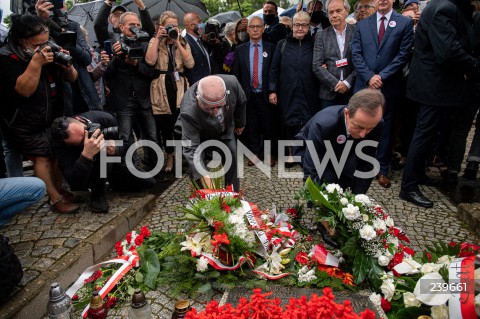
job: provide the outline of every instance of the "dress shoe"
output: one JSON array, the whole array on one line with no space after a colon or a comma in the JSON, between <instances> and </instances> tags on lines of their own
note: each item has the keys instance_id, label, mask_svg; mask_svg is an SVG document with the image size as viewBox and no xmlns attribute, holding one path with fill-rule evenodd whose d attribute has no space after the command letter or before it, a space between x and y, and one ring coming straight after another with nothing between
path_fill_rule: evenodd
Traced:
<instances>
[{"instance_id":1,"label":"dress shoe","mask_svg":"<svg viewBox=\"0 0 480 319\"><path fill-rule=\"evenodd\" d=\"M63 214L67 214L74 213L79 210L80 206L73 203L63 196L61 196L56 202L52 203L51 204L51 210L58 213Z\"/></svg>"},{"instance_id":2,"label":"dress shoe","mask_svg":"<svg viewBox=\"0 0 480 319\"><path fill-rule=\"evenodd\" d=\"M103 191L95 191L97 192L92 191L91 196L91 209L92 213L108 213L109 207L109 206L106 199L105 194Z\"/></svg>"},{"instance_id":3,"label":"dress shoe","mask_svg":"<svg viewBox=\"0 0 480 319\"><path fill-rule=\"evenodd\" d=\"M463 178L469 180L476 180L477 173L479 168L479 163L477 162L468 162L466 167L464 171Z\"/></svg>"},{"instance_id":4,"label":"dress shoe","mask_svg":"<svg viewBox=\"0 0 480 319\"><path fill-rule=\"evenodd\" d=\"M458 173L447 169L441 172L441 176L442 176L445 183L451 185L456 185L458 182Z\"/></svg>"},{"instance_id":5,"label":"dress shoe","mask_svg":"<svg viewBox=\"0 0 480 319\"><path fill-rule=\"evenodd\" d=\"M69 201L75 204L82 202L82 197L71 192L65 189L61 189L60 192L61 195Z\"/></svg>"},{"instance_id":6,"label":"dress shoe","mask_svg":"<svg viewBox=\"0 0 480 319\"><path fill-rule=\"evenodd\" d=\"M387 176L379 174L377 177L379 185L385 188L389 188L391 185L389 178Z\"/></svg>"},{"instance_id":7,"label":"dress shoe","mask_svg":"<svg viewBox=\"0 0 480 319\"><path fill-rule=\"evenodd\" d=\"M339 244L331 237L328 231L325 227L321 222L317 222L316 227L317 225L317 229L321 236L324 242L332 247L336 249L340 248Z\"/></svg>"},{"instance_id":8,"label":"dress shoe","mask_svg":"<svg viewBox=\"0 0 480 319\"><path fill-rule=\"evenodd\" d=\"M415 191L409 191L411 192L404 191L400 191L399 195L401 199L405 200L414 204L425 208L429 208L433 207L433 201L430 200L423 195L420 191L421 190L417 190Z\"/></svg>"}]
</instances>

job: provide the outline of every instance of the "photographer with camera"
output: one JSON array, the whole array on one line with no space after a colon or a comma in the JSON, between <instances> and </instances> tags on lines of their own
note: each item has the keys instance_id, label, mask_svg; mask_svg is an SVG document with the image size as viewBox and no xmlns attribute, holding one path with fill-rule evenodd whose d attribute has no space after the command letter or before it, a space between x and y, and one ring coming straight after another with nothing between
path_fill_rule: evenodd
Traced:
<instances>
[{"instance_id":1,"label":"photographer with camera","mask_svg":"<svg viewBox=\"0 0 480 319\"><path fill-rule=\"evenodd\" d=\"M107 213L109 208L105 195L105 183L108 179L109 184L112 189L121 190L137 191L141 189L153 187L156 183L153 178L141 178L134 176L126 165L123 157L129 147L128 140L123 140L123 147L115 146L114 140L118 140L118 130L116 118L108 113L100 111L90 111L74 117L60 117L55 119L51 125L52 149L59 161L60 168L72 190L84 190L91 188L91 210L95 213ZM107 179L100 178L101 162L98 155L104 149L107 156L122 156L122 163L107 164ZM138 171L143 172L142 168L134 167Z\"/></svg>"},{"instance_id":2,"label":"photographer with camera","mask_svg":"<svg viewBox=\"0 0 480 319\"><path fill-rule=\"evenodd\" d=\"M113 45L113 51L115 55L108 65L104 77L110 90L110 101L117 118L119 126L119 135L122 140L128 140L132 132L132 125L136 119L142 133L141 134L142 139L149 140L157 143L157 138L154 118L152 112L150 97L150 85L153 79L157 78L159 73L154 67L147 64L144 57L148 44L149 36L144 32L140 31L141 26L138 16L132 12L126 12L120 18L119 27L122 33L121 39ZM156 166L156 155L151 148L147 148L148 156L145 165L150 168Z\"/></svg>"},{"instance_id":3,"label":"photographer with camera","mask_svg":"<svg viewBox=\"0 0 480 319\"><path fill-rule=\"evenodd\" d=\"M25 157L34 161L34 174L45 182L47 191L50 198L52 210L61 213L72 213L79 209L78 205L73 204L71 194L61 189L62 176L58 168L57 161L52 155L47 131L54 118L63 114L64 105L63 94L63 81L72 82L77 79L77 72L71 62L68 52L60 48L50 41L48 27L40 17L31 15L12 15L12 23L8 36L8 43L0 49L0 101L8 101L0 110L2 130L11 146Z\"/></svg>"},{"instance_id":4,"label":"photographer with camera","mask_svg":"<svg viewBox=\"0 0 480 319\"><path fill-rule=\"evenodd\" d=\"M73 58L75 68L78 73L78 80L74 83L65 85L66 98L65 113L69 115L81 113L90 110L98 110L101 106L101 102L93 81L89 73L87 67L92 63L92 58L87 41L80 29L80 25L75 21L68 19L67 13L64 7L64 2L51 0L37 0L35 6L36 14L46 22L49 27L52 38L61 46L68 50Z\"/></svg>"},{"instance_id":5,"label":"photographer with camera","mask_svg":"<svg viewBox=\"0 0 480 319\"><path fill-rule=\"evenodd\" d=\"M155 118L158 141L163 140L163 145L167 154L167 159L164 170L167 173L172 171L174 162L174 147L165 145L168 140L173 140L174 125L178 116L182 98L189 85L184 73L185 68L190 69L194 66L194 61L191 53L191 49L185 39L181 36L178 27L179 22L176 14L171 11L164 11L160 17L156 37L151 39L145 57L146 63L160 70L160 76L152 81L150 91L151 95L152 109Z\"/></svg>"},{"instance_id":6,"label":"photographer with camera","mask_svg":"<svg viewBox=\"0 0 480 319\"><path fill-rule=\"evenodd\" d=\"M215 19L209 19L205 24L205 29L204 33L201 37L203 43L208 52L212 57L214 61L217 70L221 70L226 56L230 51L230 45L225 38L220 36L221 30L221 25L219 21Z\"/></svg>"}]
</instances>

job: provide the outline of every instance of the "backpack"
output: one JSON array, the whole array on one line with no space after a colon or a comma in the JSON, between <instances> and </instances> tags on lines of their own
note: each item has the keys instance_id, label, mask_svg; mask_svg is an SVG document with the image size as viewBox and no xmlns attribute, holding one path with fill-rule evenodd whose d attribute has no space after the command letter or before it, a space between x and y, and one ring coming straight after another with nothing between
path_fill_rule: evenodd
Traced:
<instances>
[{"instance_id":1,"label":"backpack","mask_svg":"<svg viewBox=\"0 0 480 319\"><path fill-rule=\"evenodd\" d=\"M8 243L9 239L1 234L0 237L0 304L1 304L7 301L14 289L20 282L23 276L23 270L18 257L14 254L14 250L12 246Z\"/></svg>"}]
</instances>

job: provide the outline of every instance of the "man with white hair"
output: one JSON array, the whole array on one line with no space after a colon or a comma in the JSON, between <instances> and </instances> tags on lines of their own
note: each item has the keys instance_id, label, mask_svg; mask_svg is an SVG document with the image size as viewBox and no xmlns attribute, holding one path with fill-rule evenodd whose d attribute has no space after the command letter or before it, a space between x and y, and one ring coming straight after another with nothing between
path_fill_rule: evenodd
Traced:
<instances>
[{"instance_id":1,"label":"man with white hair","mask_svg":"<svg viewBox=\"0 0 480 319\"><path fill-rule=\"evenodd\" d=\"M245 94L240 84L233 75L217 75L206 77L195 83L186 91L181 103L180 115L175 126L175 132L182 136L182 140L191 144L183 148L183 154L189 166L190 172L190 177L200 185L200 181L204 187L212 186L209 174L201 174L200 169L206 170L205 150L200 155L200 161L194 162L194 155L198 147L204 142L215 140L224 143L230 152L223 157L232 157L231 165L225 168L225 185L232 184L235 190L239 191L239 181L237 176L236 147L235 135L242 134L246 120L246 99Z\"/></svg>"}]
</instances>

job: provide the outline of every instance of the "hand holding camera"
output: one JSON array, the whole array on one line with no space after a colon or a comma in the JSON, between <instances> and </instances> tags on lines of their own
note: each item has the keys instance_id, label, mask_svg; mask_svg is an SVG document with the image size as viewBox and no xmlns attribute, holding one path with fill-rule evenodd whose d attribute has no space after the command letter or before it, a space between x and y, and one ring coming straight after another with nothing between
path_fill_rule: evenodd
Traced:
<instances>
[{"instance_id":1,"label":"hand holding camera","mask_svg":"<svg viewBox=\"0 0 480 319\"><path fill-rule=\"evenodd\" d=\"M43 66L47 64L52 63L54 60L54 54L51 49L50 46L46 45L48 46L40 47L40 46L35 49L36 54L33 55L31 61L38 64L38 65Z\"/></svg>"},{"instance_id":2,"label":"hand holding camera","mask_svg":"<svg viewBox=\"0 0 480 319\"><path fill-rule=\"evenodd\" d=\"M94 156L98 154L104 147L105 149L105 143L104 136L101 132L100 128L97 128L93 133L87 129L84 132L84 147L81 155L88 159L93 160Z\"/></svg>"}]
</instances>

